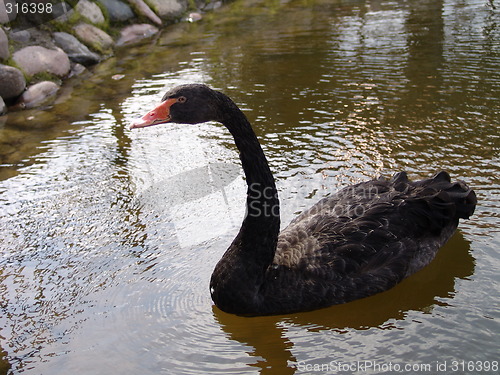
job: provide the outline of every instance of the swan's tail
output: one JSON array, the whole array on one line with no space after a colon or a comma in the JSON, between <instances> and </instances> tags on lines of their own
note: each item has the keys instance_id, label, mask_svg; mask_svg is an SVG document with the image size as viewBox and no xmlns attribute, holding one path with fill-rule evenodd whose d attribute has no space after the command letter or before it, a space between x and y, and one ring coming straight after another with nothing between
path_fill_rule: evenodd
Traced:
<instances>
[{"instance_id":1,"label":"swan's tail","mask_svg":"<svg viewBox=\"0 0 500 375\"><path fill-rule=\"evenodd\" d=\"M474 212L477 201L475 192L464 182L460 180L452 182L448 173L443 170L429 179L412 182L409 181L405 172L395 174L391 179L398 191L398 186L411 185L415 188L408 198L426 202L427 207L431 208L434 215L434 219L455 218L456 220L469 218Z\"/></svg>"},{"instance_id":2,"label":"swan's tail","mask_svg":"<svg viewBox=\"0 0 500 375\"><path fill-rule=\"evenodd\" d=\"M477 198L475 193L464 181L458 180L452 183L448 173L444 171L441 171L431 178L433 188L441 192L443 196L442 199L446 202L453 202L455 207L455 213L457 218L468 219L474 213L477 202Z\"/></svg>"}]
</instances>

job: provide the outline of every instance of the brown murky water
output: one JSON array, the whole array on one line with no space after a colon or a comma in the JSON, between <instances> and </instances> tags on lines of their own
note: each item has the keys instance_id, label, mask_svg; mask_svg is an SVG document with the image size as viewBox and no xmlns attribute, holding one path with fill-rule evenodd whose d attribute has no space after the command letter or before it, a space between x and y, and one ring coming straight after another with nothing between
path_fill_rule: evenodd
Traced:
<instances>
[{"instance_id":1,"label":"brown murky water","mask_svg":"<svg viewBox=\"0 0 500 375\"><path fill-rule=\"evenodd\" d=\"M483 0L417 1L244 1L235 2L197 24L177 24L148 44L123 50L90 73L67 84L53 107L9 114L0 130L0 346L6 355L0 367L10 365L12 374L189 374L398 373L489 373L498 368L500 310L499 306L500 190L499 168L500 4ZM226 314L213 307L207 287L212 269L236 233L244 213L245 186L235 146L226 130L218 124L162 126L130 132L127 124L159 100L166 89L185 82L204 82L233 96L254 125L275 174L283 208L284 225L301 210L344 185L404 169L417 179L443 168L476 188L480 202L474 217L464 223L431 265L388 292L360 301L313 312L262 318L244 318Z\"/></svg>"}]
</instances>

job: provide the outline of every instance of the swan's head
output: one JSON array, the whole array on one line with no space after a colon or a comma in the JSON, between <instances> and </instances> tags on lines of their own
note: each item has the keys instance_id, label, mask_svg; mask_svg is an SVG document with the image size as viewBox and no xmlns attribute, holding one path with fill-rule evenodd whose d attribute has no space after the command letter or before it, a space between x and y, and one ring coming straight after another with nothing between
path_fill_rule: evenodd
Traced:
<instances>
[{"instance_id":1,"label":"swan's head","mask_svg":"<svg viewBox=\"0 0 500 375\"><path fill-rule=\"evenodd\" d=\"M189 84L178 86L168 91L164 96L161 103L141 118L133 122L130 128L139 128L171 122L174 123L195 124L210 121L219 121L218 100L219 93L202 84Z\"/></svg>"}]
</instances>

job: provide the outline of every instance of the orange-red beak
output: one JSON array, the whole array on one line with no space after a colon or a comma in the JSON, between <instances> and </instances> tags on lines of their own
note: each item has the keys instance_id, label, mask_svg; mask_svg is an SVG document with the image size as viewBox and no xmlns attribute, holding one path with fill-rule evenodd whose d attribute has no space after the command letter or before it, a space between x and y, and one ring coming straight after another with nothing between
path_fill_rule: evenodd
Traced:
<instances>
[{"instance_id":1,"label":"orange-red beak","mask_svg":"<svg viewBox=\"0 0 500 375\"><path fill-rule=\"evenodd\" d=\"M175 103L178 99L171 98L163 102L156 107L141 118L136 120L131 124L130 129L147 127L150 126L168 122L171 121L170 110L171 105Z\"/></svg>"}]
</instances>

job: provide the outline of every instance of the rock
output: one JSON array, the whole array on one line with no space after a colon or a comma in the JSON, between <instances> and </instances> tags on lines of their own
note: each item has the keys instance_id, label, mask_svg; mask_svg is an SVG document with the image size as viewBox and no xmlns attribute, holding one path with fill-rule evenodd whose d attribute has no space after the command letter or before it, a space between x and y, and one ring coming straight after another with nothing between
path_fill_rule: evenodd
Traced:
<instances>
[{"instance_id":1,"label":"rock","mask_svg":"<svg viewBox=\"0 0 500 375\"><path fill-rule=\"evenodd\" d=\"M31 38L31 35L29 31L25 30L13 30L12 32L11 30L10 37L11 39L17 42L24 43L28 42Z\"/></svg>"},{"instance_id":2,"label":"rock","mask_svg":"<svg viewBox=\"0 0 500 375\"><path fill-rule=\"evenodd\" d=\"M70 18L71 18L75 11L74 12L73 6L64 1L62 1L55 4L54 3L53 10L53 16L55 21L62 23L68 22ZM51 19L47 19L42 23L44 23L50 20ZM29 2L32 0L28 1Z\"/></svg>"},{"instance_id":3,"label":"rock","mask_svg":"<svg viewBox=\"0 0 500 375\"><path fill-rule=\"evenodd\" d=\"M151 9L143 0L128 0L128 1L135 9L138 14L148 18L150 20L158 25L162 25L162 21L161 20Z\"/></svg>"},{"instance_id":4,"label":"rock","mask_svg":"<svg viewBox=\"0 0 500 375\"><path fill-rule=\"evenodd\" d=\"M38 73L46 72L54 74L61 77L67 75L70 70L70 62L68 57L64 51L59 48L54 50L39 46L28 46L18 51L13 54L13 59L16 63L27 75L32 76Z\"/></svg>"},{"instance_id":5,"label":"rock","mask_svg":"<svg viewBox=\"0 0 500 375\"><path fill-rule=\"evenodd\" d=\"M0 116L6 113L6 109L7 109L5 104L1 96L0 98Z\"/></svg>"},{"instance_id":6,"label":"rock","mask_svg":"<svg viewBox=\"0 0 500 375\"><path fill-rule=\"evenodd\" d=\"M9 19L9 14L7 14L4 1L2 1L2 4L0 12L0 24L4 24L9 22L15 19L15 14L14 16L11 12L11 19Z\"/></svg>"},{"instance_id":7,"label":"rock","mask_svg":"<svg viewBox=\"0 0 500 375\"><path fill-rule=\"evenodd\" d=\"M195 22L199 21L203 18L202 14L201 14L197 12L192 12L186 17L186 21L191 22Z\"/></svg>"},{"instance_id":8,"label":"rock","mask_svg":"<svg viewBox=\"0 0 500 375\"><path fill-rule=\"evenodd\" d=\"M23 93L19 99L16 104L17 105L23 108L32 108L42 103L47 99L53 95L59 90L59 86L55 83L50 81L42 81L31 86Z\"/></svg>"},{"instance_id":9,"label":"rock","mask_svg":"<svg viewBox=\"0 0 500 375\"><path fill-rule=\"evenodd\" d=\"M64 32L55 32L53 35L55 43L64 50L70 59L75 62L87 66L92 65L98 63L100 60L100 56L97 54L92 52L83 44L76 38L72 35Z\"/></svg>"},{"instance_id":10,"label":"rock","mask_svg":"<svg viewBox=\"0 0 500 375\"><path fill-rule=\"evenodd\" d=\"M89 21L94 24L101 24L105 22L104 16L101 10L97 4L88 0L80 0L74 9L78 12L85 18Z\"/></svg>"},{"instance_id":11,"label":"rock","mask_svg":"<svg viewBox=\"0 0 500 375\"><path fill-rule=\"evenodd\" d=\"M85 66L82 65L78 63L76 63L72 68L72 69L69 76L71 77L76 76L81 74L86 70Z\"/></svg>"},{"instance_id":12,"label":"rock","mask_svg":"<svg viewBox=\"0 0 500 375\"><path fill-rule=\"evenodd\" d=\"M13 67L0 64L0 82L3 82L0 86L0 96L4 99L12 99L18 97L24 90L26 86L26 82L23 73L18 69Z\"/></svg>"},{"instance_id":13,"label":"rock","mask_svg":"<svg viewBox=\"0 0 500 375\"><path fill-rule=\"evenodd\" d=\"M0 59L5 59L9 58L10 54L9 49L8 40L7 36L2 28L0 28Z\"/></svg>"},{"instance_id":14,"label":"rock","mask_svg":"<svg viewBox=\"0 0 500 375\"><path fill-rule=\"evenodd\" d=\"M180 18L187 9L187 2L183 2L180 0L147 0L148 3L155 11L161 18L169 20L176 19Z\"/></svg>"},{"instance_id":15,"label":"rock","mask_svg":"<svg viewBox=\"0 0 500 375\"><path fill-rule=\"evenodd\" d=\"M212 11L218 9L222 6L222 1L218 0L219 1L211 2L210 2L203 7L203 10L206 11Z\"/></svg>"},{"instance_id":16,"label":"rock","mask_svg":"<svg viewBox=\"0 0 500 375\"><path fill-rule=\"evenodd\" d=\"M111 21L118 22L122 22L130 19L135 16L129 5L119 0L96 0L105 7L109 15Z\"/></svg>"},{"instance_id":17,"label":"rock","mask_svg":"<svg viewBox=\"0 0 500 375\"><path fill-rule=\"evenodd\" d=\"M151 36L157 33L159 29L149 24L136 24L125 27L121 31L121 35L118 41L117 40L117 45L120 45L134 43Z\"/></svg>"},{"instance_id":18,"label":"rock","mask_svg":"<svg viewBox=\"0 0 500 375\"><path fill-rule=\"evenodd\" d=\"M73 27L77 37L87 45L99 51L105 51L111 48L113 44L113 39L106 33L100 29L90 24L83 23Z\"/></svg>"}]
</instances>

